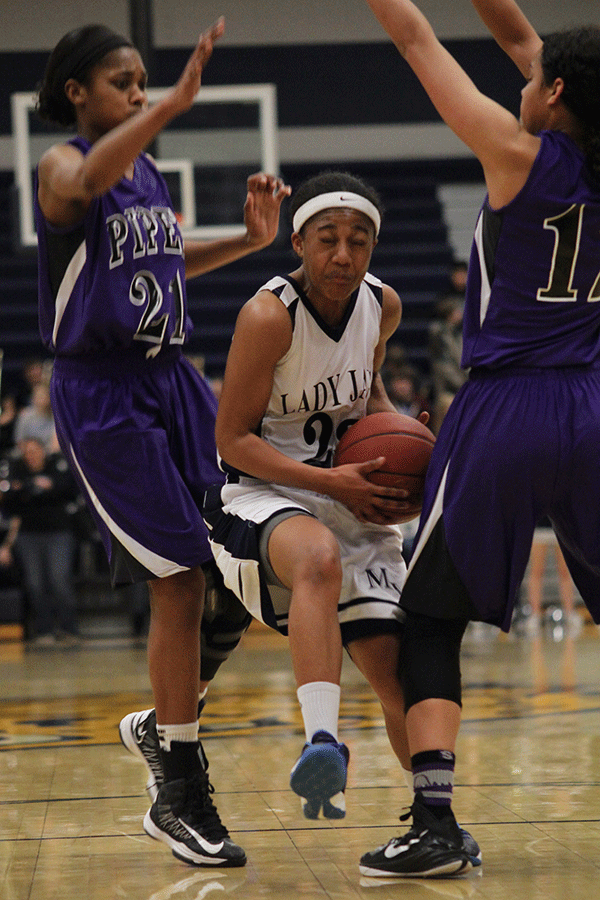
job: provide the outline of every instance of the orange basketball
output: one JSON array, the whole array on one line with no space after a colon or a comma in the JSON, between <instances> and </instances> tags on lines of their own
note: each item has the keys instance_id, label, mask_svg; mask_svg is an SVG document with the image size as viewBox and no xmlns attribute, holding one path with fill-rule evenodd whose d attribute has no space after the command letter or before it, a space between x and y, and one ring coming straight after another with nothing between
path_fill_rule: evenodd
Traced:
<instances>
[{"instance_id":1,"label":"orange basketball","mask_svg":"<svg viewBox=\"0 0 600 900\"><path fill-rule=\"evenodd\" d=\"M382 468L370 473L367 478L374 483L389 487L401 488L409 492L408 501L410 505L403 520L408 521L420 514L425 476L435 441L435 437L429 428L413 417L393 412L382 412L369 415L354 424L344 433L337 446L333 461L334 466L350 463L366 462L381 456L386 458Z\"/></svg>"}]
</instances>

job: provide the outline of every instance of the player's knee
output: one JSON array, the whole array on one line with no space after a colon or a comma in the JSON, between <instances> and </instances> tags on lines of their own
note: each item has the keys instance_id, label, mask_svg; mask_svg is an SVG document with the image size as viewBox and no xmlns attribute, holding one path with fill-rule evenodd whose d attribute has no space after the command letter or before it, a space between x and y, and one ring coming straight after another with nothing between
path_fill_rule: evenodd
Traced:
<instances>
[{"instance_id":1,"label":"player's knee","mask_svg":"<svg viewBox=\"0 0 600 900\"><path fill-rule=\"evenodd\" d=\"M321 586L332 585L341 587L342 575L342 567L339 548L335 540L312 546L297 568L297 577L307 582L315 582Z\"/></svg>"},{"instance_id":2,"label":"player's knee","mask_svg":"<svg viewBox=\"0 0 600 900\"><path fill-rule=\"evenodd\" d=\"M206 682L211 681L219 668L228 658L236 647L252 621L252 617L234 593L225 587L222 576L215 563L212 562L203 567L206 580L206 594L204 612L201 624L201 681Z\"/></svg>"},{"instance_id":3,"label":"player's knee","mask_svg":"<svg viewBox=\"0 0 600 900\"><path fill-rule=\"evenodd\" d=\"M467 621L462 619L439 619L408 612L402 635L399 669L406 712L414 705L424 700L435 698L448 700L461 706L461 689L460 648Z\"/></svg>"}]
</instances>

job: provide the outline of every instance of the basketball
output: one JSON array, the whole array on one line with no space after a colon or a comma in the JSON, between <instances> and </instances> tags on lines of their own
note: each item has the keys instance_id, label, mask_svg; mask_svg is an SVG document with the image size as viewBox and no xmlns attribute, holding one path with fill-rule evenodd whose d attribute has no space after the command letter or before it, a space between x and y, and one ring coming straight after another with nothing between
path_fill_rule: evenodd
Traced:
<instances>
[{"instance_id":1,"label":"basketball","mask_svg":"<svg viewBox=\"0 0 600 900\"><path fill-rule=\"evenodd\" d=\"M413 417L394 412L382 412L366 416L351 426L342 436L335 451L333 465L367 462L383 455L386 459L383 467L367 475L368 480L381 486L400 488L408 491L410 505L403 522L415 518L421 512L424 480L435 441L435 437L429 428Z\"/></svg>"}]
</instances>

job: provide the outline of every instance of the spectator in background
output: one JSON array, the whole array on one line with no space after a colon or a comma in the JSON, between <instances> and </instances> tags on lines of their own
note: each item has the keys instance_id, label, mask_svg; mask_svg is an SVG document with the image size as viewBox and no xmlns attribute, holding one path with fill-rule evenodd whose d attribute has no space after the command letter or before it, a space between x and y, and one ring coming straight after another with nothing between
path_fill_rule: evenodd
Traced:
<instances>
[{"instance_id":1,"label":"spectator in background","mask_svg":"<svg viewBox=\"0 0 600 900\"><path fill-rule=\"evenodd\" d=\"M221 391L223 380L222 374L217 376L212 377L206 376L205 363L205 359L203 355L191 355L189 354L185 356L194 367L206 380L218 401Z\"/></svg>"},{"instance_id":2,"label":"spectator in background","mask_svg":"<svg viewBox=\"0 0 600 900\"><path fill-rule=\"evenodd\" d=\"M7 393L0 399L0 459L5 458L13 449L15 445L15 427L17 415L17 405L16 396L12 393Z\"/></svg>"},{"instance_id":3,"label":"spectator in background","mask_svg":"<svg viewBox=\"0 0 600 900\"><path fill-rule=\"evenodd\" d=\"M28 357L24 362L16 386L16 402L19 409L28 406L31 402L33 391L36 385L48 379L45 372L46 363L40 357Z\"/></svg>"},{"instance_id":4,"label":"spectator in background","mask_svg":"<svg viewBox=\"0 0 600 900\"><path fill-rule=\"evenodd\" d=\"M33 388L31 404L18 412L15 425L14 439L18 448L22 451L24 442L31 439L35 439L41 442L49 453L58 452L59 448L56 436L54 419L51 407L49 387L46 383L40 382Z\"/></svg>"},{"instance_id":5,"label":"spectator in background","mask_svg":"<svg viewBox=\"0 0 600 900\"><path fill-rule=\"evenodd\" d=\"M463 260L455 260L452 264L449 275L450 286L450 290L447 296L456 298L464 301L466 289L468 269L468 263Z\"/></svg>"},{"instance_id":6,"label":"spectator in background","mask_svg":"<svg viewBox=\"0 0 600 900\"><path fill-rule=\"evenodd\" d=\"M34 634L33 645L41 647L55 646L57 637L63 646L78 644L79 634L76 599L73 582L75 540L70 519L70 508L77 498L78 490L64 457L59 453L48 453L43 440L29 437L22 440L21 455L9 461L8 478L2 482L3 494L2 500L3 512L11 523L1 549L2 565L10 565L12 555L19 565L32 617Z\"/></svg>"},{"instance_id":7,"label":"spectator in background","mask_svg":"<svg viewBox=\"0 0 600 900\"><path fill-rule=\"evenodd\" d=\"M199 354L195 355L191 354L186 354L186 358L203 377L205 377L217 400L219 399L223 382L223 378L222 374L211 377L206 376L205 365L205 357Z\"/></svg>"},{"instance_id":8,"label":"spectator in background","mask_svg":"<svg viewBox=\"0 0 600 900\"><path fill-rule=\"evenodd\" d=\"M406 351L402 344L395 342L388 344L384 365L385 371L389 376L394 371L401 369L408 364L408 359Z\"/></svg>"},{"instance_id":9,"label":"spectator in background","mask_svg":"<svg viewBox=\"0 0 600 900\"><path fill-rule=\"evenodd\" d=\"M467 378L467 371L461 367L463 314L467 269L466 262L458 262L453 265L450 275L451 291L439 300L436 306L435 318L429 325L429 344L433 399L433 407L431 429L437 434L450 403Z\"/></svg>"},{"instance_id":10,"label":"spectator in background","mask_svg":"<svg viewBox=\"0 0 600 900\"><path fill-rule=\"evenodd\" d=\"M184 354L186 358L199 374L203 376L205 375L205 359L204 355L200 354Z\"/></svg>"},{"instance_id":11,"label":"spectator in background","mask_svg":"<svg viewBox=\"0 0 600 900\"><path fill-rule=\"evenodd\" d=\"M223 375L213 375L208 381L211 390L217 399L217 404L221 398L221 392L223 389Z\"/></svg>"},{"instance_id":12,"label":"spectator in background","mask_svg":"<svg viewBox=\"0 0 600 900\"><path fill-rule=\"evenodd\" d=\"M564 624L573 636L578 635L584 622L575 607L575 588L565 560L554 532L549 521L546 519L535 529L531 551L529 575L527 586L527 597L531 613L526 621L526 630L533 635L539 632L543 621L543 596L544 574L549 549L555 556L559 596Z\"/></svg>"},{"instance_id":13,"label":"spectator in background","mask_svg":"<svg viewBox=\"0 0 600 900\"><path fill-rule=\"evenodd\" d=\"M0 590L3 594L6 590L17 592L18 598L17 604L22 610L23 593L21 587L21 576L15 561L11 548L18 530L18 519L7 520L3 517L0 503Z\"/></svg>"},{"instance_id":14,"label":"spectator in background","mask_svg":"<svg viewBox=\"0 0 600 900\"><path fill-rule=\"evenodd\" d=\"M392 367L391 371L384 370L384 382L389 398L396 410L400 413L417 418L423 412L429 410L421 386L421 380L416 370L407 363L400 367Z\"/></svg>"}]
</instances>

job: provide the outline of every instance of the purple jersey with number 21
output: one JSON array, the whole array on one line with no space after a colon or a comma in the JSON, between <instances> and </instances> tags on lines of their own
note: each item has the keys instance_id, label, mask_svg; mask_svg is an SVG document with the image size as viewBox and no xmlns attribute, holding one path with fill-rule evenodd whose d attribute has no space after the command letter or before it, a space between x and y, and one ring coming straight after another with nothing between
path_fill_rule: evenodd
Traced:
<instances>
[{"instance_id":1,"label":"purple jersey with number 21","mask_svg":"<svg viewBox=\"0 0 600 900\"><path fill-rule=\"evenodd\" d=\"M39 248L39 314L42 339L46 347L58 355L78 355L130 347L135 342L147 347L151 356L165 346L183 344L191 326L186 314L183 242L164 180L149 157L142 153L136 161L132 182L124 178L105 194L93 200L82 223L70 229L54 229L42 217L36 198L35 209ZM80 136L69 142L86 154L91 145Z\"/></svg>"},{"instance_id":2,"label":"purple jersey with number 21","mask_svg":"<svg viewBox=\"0 0 600 900\"><path fill-rule=\"evenodd\" d=\"M39 324L45 346L56 354L50 391L58 439L91 509L108 553L113 584L167 576L205 563L212 557L200 509L205 488L224 479L218 468L214 438L216 399L205 381L181 352L192 326L186 312L185 274L182 238L165 182L150 157L142 153L135 161L132 179L124 178L90 204L81 223L59 230L45 220L35 198L39 264ZM85 154L91 149L88 142L78 136L69 142Z\"/></svg>"}]
</instances>

